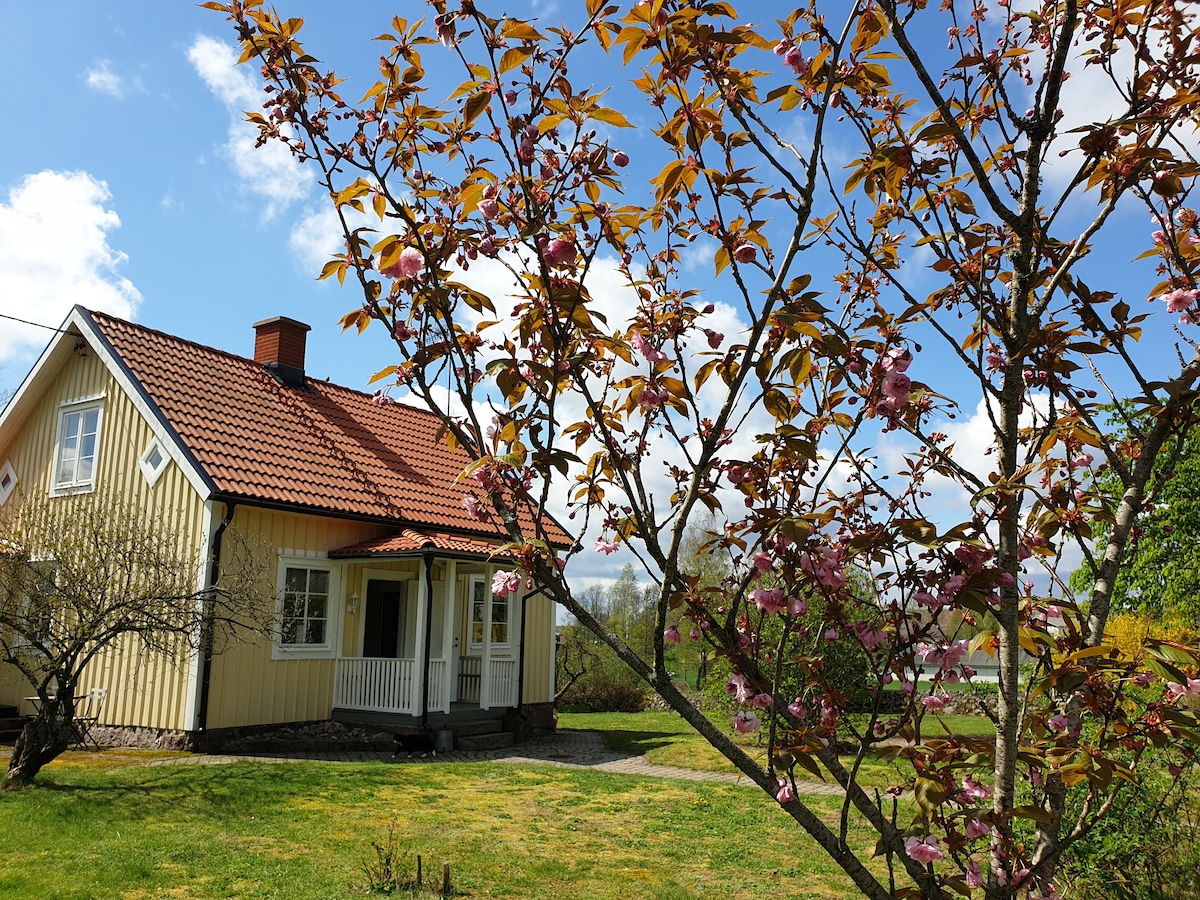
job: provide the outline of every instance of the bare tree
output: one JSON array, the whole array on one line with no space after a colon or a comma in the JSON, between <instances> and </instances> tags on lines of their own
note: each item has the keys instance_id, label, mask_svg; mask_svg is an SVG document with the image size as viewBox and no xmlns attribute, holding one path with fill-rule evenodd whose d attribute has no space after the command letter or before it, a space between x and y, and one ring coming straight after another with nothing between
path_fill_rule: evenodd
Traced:
<instances>
[{"instance_id":1,"label":"bare tree","mask_svg":"<svg viewBox=\"0 0 1200 900\"><path fill-rule=\"evenodd\" d=\"M200 589L201 561L197 549L188 543L181 522L147 516L144 511L108 498L32 501L14 505L0 520L0 657L27 678L38 698L38 711L18 737L4 782L5 789L29 784L43 767L69 747L77 705L77 691L88 665L101 653L118 650L174 659L203 645L215 646L245 630L261 631L269 621L273 605L267 555L231 531L224 534L221 572L216 586Z\"/></svg>"}]
</instances>

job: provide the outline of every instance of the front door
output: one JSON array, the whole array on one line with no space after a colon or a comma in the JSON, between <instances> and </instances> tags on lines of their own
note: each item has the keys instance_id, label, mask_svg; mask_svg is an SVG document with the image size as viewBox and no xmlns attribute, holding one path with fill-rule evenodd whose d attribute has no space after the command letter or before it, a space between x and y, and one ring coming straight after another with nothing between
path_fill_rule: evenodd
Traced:
<instances>
[{"instance_id":1,"label":"front door","mask_svg":"<svg viewBox=\"0 0 1200 900\"><path fill-rule=\"evenodd\" d=\"M399 658L404 655L406 617L406 582L368 580L364 613L364 625L362 657Z\"/></svg>"}]
</instances>

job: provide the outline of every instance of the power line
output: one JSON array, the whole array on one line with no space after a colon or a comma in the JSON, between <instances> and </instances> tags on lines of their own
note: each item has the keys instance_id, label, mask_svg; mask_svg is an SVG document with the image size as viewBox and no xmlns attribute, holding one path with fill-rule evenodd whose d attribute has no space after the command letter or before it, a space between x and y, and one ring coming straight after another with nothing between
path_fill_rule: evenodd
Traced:
<instances>
[{"instance_id":1,"label":"power line","mask_svg":"<svg viewBox=\"0 0 1200 900\"><path fill-rule=\"evenodd\" d=\"M58 333L76 333L69 330L47 325L40 323L27 320L6 314L0 313L0 318L11 320L19 323L41 328Z\"/></svg>"}]
</instances>

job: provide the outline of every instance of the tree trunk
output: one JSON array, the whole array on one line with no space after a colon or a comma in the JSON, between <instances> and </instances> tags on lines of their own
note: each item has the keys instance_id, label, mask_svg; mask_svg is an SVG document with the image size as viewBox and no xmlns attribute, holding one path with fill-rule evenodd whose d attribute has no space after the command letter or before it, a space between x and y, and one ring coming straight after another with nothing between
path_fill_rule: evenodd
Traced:
<instances>
[{"instance_id":1,"label":"tree trunk","mask_svg":"<svg viewBox=\"0 0 1200 900\"><path fill-rule=\"evenodd\" d=\"M4 791L30 785L43 767L69 748L71 732L70 723L63 714L66 704L53 704L43 705L38 715L27 724L17 739L3 785Z\"/></svg>"}]
</instances>

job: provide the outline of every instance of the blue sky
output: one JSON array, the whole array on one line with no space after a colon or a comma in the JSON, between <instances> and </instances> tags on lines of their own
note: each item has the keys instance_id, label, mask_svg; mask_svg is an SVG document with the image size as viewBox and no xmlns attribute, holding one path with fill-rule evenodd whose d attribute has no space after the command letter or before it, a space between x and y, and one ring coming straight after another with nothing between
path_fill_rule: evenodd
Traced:
<instances>
[{"instance_id":1,"label":"blue sky","mask_svg":"<svg viewBox=\"0 0 1200 900\"><path fill-rule=\"evenodd\" d=\"M314 280L322 256L305 237L304 221L319 205L305 174L277 156L249 153L239 111L256 104L241 82L253 69L228 70L218 42L232 46L232 29L220 15L178 0L117 3L68 2L42 5L5 3L0 11L0 74L8 119L0 155L0 313L57 326L75 301L242 355L252 353L254 320L285 313L313 325L310 341L311 374L362 388L387 346L340 333L336 321L355 303L351 293ZM395 4L359 2L351 22L332 15L334 4L293 3L333 59L370 62L378 56L368 39L386 27ZM51 333L0 319L0 392L15 389Z\"/></svg>"},{"instance_id":2,"label":"blue sky","mask_svg":"<svg viewBox=\"0 0 1200 900\"><path fill-rule=\"evenodd\" d=\"M0 314L58 326L73 302L108 311L193 340L249 356L253 348L253 321L283 313L310 323L308 374L364 389L371 374L394 360L381 336L342 334L336 321L358 302L353 292L314 278L336 241L321 222L324 205L304 170L294 166L278 147L255 152L241 112L260 103L253 69L231 67L232 29L221 15L178 0L134 0L118 4L65 0L43 5L7 3L0 7L0 75L6 107L6 139L0 142ZM341 5L310 0L280 0L281 13L305 17L305 46L352 81L345 93L357 99L374 78L379 49L370 38L386 29L398 8L415 20L426 11L422 3L360 0L348 16ZM1128 263L1148 245L1149 225L1143 213L1121 213L1111 236L1088 264L1090 285L1118 290L1139 313L1153 276L1149 266ZM0 317L0 395L17 387L51 333ZM985 445L984 419L970 399L953 428L960 444L981 458ZM1067 118L1104 112L1104 91L1081 77L1071 82ZM588 580L615 578L627 554L605 559L587 554L571 566ZM646 127L615 136L635 158L630 177L648 174L637 165L657 142ZM432 97L444 96L459 79L438 69L435 47L426 55ZM520 13L557 20L568 0L519 3ZM573 76L611 79L618 97L631 77L614 64ZM1071 227L1078 228L1090 215L1090 198L1073 209ZM696 286L713 288L706 259L695 267ZM746 1L742 9L764 19L767 7ZM923 372L937 371L936 353L922 360ZM1162 339L1146 343L1148 356L1167 346ZM636 123L650 124L644 108L629 115ZM948 510L961 514L961 498L947 498ZM914 282L920 290L933 284L918 272Z\"/></svg>"}]
</instances>

